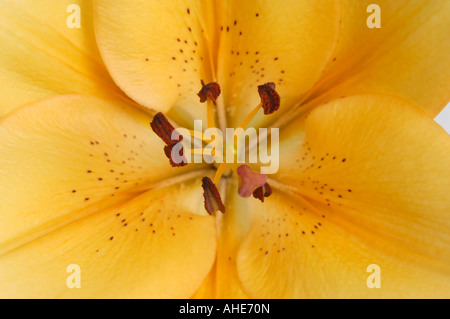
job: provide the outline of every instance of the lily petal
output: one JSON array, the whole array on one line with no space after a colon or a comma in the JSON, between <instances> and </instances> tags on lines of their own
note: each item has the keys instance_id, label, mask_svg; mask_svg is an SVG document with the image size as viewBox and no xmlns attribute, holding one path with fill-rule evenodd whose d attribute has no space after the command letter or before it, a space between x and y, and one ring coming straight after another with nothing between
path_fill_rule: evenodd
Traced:
<instances>
[{"instance_id":1,"label":"lily petal","mask_svg":"<svg viewBox=\"0 0 450 319\"><path fill-rule=\"evenodd\" d=\"M287 1L223 1L218 4L217 27L220 34L220 43L218 55L218 78L223 91L224 102L233 127L237 127L250 111L259 104L258 85L273 81L281 98L281 105L275 116L279 116L302 97L320 77L331 55L336 42L340 12L339 1L301 1L289 0ZM262 125L275 117L264 117L261 111L251 124Z\"/></svg>"},{"instance_id":2,"label":"lily petal","mask_svg":"<svg viewBox=\"0 0 450 319\"><path fill-rule=\"evenodd\" d=\"M251 202L255 207L251 209L254 222L238 256L239 275L250 296L293 297L448 297L450 268L450 220L448 216L450 201L448 194L450 187L450 140L445 131L424 113L405 101L387 96L367 95L341 99L315 109L304 122L300 119L282 132L280 150L280 170L271 184L276 190L262 205ZM381 266L382 289L367 289L366 278L370 275L365 271L371 263ZM288 192L293 200L279 194L280 189Z\"/></svg>"},{"instance_id":3,"label":"lily petal","mask_svg":"<svg viewBox=\"0 0 450 319\"><path fill-rule=\"evenodd\" d=\"M387 96L375 95L366 95L346 98L334 101L315 110L307 117L305 125L305 139L285 146L280 146L280 169L275 179L297 189L306 196L322 203L327 206L343 210L339 218L351 220L358 225L382 236L405 244L412 250L429 256L450 259L450 222L448 215L450 200L447 195L450 184L450 140L448 134L422 111L416 109L406 101ZM287 136L299 130L294 123L291 131L287 130ZM282 156L285 151L289 151L289 156Z\"/></svg>"},{"instance_id":4,"label":"lily petal","mask_svg":"<svg viewBox=\"0 0 450 319\"><path fill-rule=\"evenodd\" d=\"M186 118L204 119L204 106L198 100L196 93L201 88L200 80L211 81L210 57L208 47L214 41L213 34L214 29L208 27L213 16L212 2L186 1L121 1L115 2L99 0L95 2L95 27L99 48L110 73L116 82L129 96L142 105L157 111L167 112L173 107L178 111L168 114L180 124L193 126Z\"/></svg>"},{"instance_id":5,"label":"lily petal","mask_svg":"<svg viewBox=\"0 0 450 319\"><path fill-rule=\"evenodd\" d=\"M394 1L384 0L375 2L380 6L381 28L370 29L365 22L372 13L367 11L367 7L374 1L366 0L361 1L347 0L343 2L340 36L338 44L328 66L323 78L310 98L310 105L316 105L343 96L370 93L379 93L397 96L407 100L421 108L433 118L446 106L450 99L450 59L448 53L450 49L450 39L448 35L450 24L448 17L450 13L450 2L445 0L417 1Z\"/></svg>"},{"instance_id":6,"label":"lily petal","mask_svg":"<svg viewBox=\"0 0 450 319\"><path fill-rule=\"evenodd\" d=\"M6 298L187 298L198 288L214 262L216 241L214 219L208 216L199 216L194 207L201 208L201 189L199 179L196 182L156 189L145 193L127 202L95 213L66 225L0 256L0 297ZM81 288L73 288L72 284L78 282L74 278L75 272L69 265L77 265L80 272L79 283Z\"/></svg>"},{"instance_id":7,"label":"lily petal","mask_svg":"<svg viewBox=\"0 0 450 319\"><path fill-rule=\"evenodd\" d=\"M47 0L39 1L27 0L23 1L5 0L0 5L0 63L0 116L25 104L43 98L62 94L77 93L102 97L116 95L125 98L124 94L114 84L100 58L93 30L91 1L85 0ZM78 5L80 9L81 28L70 28L65 24L71 13L66 10L69 5Z\"/></svg>"},{"instance_id":8,"label":"lily petal","mask_svg":"<svg viewBox=\"0 0 450 319\"><path fill-rule=\"evenodd\" d=\"M185 168L171 169L163 150L163 143L150 128L151 117L143 112L123 104L115 104L96 98L73 95L46 99L18 109L3 118L0 122L0 134L2 142L0 148L0 251L10 250L53 229L118 202L127 199L134 194L147 190L156 182L182 172L186 172Z\"/></svg>"},{"instance_id":9,"label":"lily petal","mask_svg":"<svg viewBox=\"0 0 450 319\"><path fill-rule=\"evenodd\" d=\"M249 200L236 195L238 190L238 182L227 185L227 196L225 200L227 211L225 214L216 215L216 223L218 231L216 261L210 273L194 296L192 298L199 298L203 299L207 298L232 299L246 299L250 296L244 291L237 272L237 256L240 246L248 231L249 223L249 216L247 203Z\"/></svg>"},{"instance_id":10,"label":"lily petal","mask_svg":"<svg viewBox=\"0 0 450 319\"><path fill-rule=\"evenodd\" d=\"M252 225L238 255L238 272L244 286L251 296L268 297L351 297L355 298L368 297L448 297L450 268L450 222L448 215L450 204L448 193L450 186L450 140L445 131L424 113L405 101L386 96L368 95L351 97L331 102L314 110L304 122L295 123L282 132L280 150L280 170L271 184L276 190L263 204L251 202ZM367 267L372 264L381 266L381 289L368 289L367 284ZM280 189L287 192L290 196L280 195Z\"/></svg>"},{"instance_id":11,"label":"lily petal","mask_svg":"<svg viewBox=\"0 0 450 319\"><path fill-rule=\"evenodd\" d=\"M368 230L340 223L338 219L339 212L319 204L312 208L295 196L288 196L276 191L263 204L258 201L250 201L251 229L240 249L237 260L238 273L246 292L251 296L257 298L448 298L450 285L448 281L449 266L412 253L381 236L376 236ZM379 280L380 288L369 288L368 281L372 284L373 266L379 266ZM316 211L321 211L325 218Z\"/></svg>"}]
</instances>

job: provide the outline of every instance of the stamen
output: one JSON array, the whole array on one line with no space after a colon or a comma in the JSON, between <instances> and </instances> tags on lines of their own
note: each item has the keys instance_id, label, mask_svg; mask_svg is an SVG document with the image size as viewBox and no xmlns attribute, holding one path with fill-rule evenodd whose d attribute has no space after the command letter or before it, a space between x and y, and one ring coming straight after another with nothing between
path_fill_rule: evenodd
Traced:
<instances>
[{"instance_id":1,"label":"stamen","mask_svg":"<svg viewBox=\"0 0 450 319\"><path fill-rule=\"evenodd\" d=\"M190 135L191 137L196 138L205 142L207 142L204 138L203 133L199 131L191 130L189 130Z\"/></svg>"},{"instance_id":2,"label":"stamen","mask_svg":"<svg viewBox=\"0 0 450 319\"><path fill-rule=\"evenodd\" d=\"M246 117L240 124L238 127L238 128L242 128L245 129L245 128L250 122L254 117L260 109L262 105L262 103L261 103L255 107Z\"/></svg>"},{"instance_id":3,"label":"stamen","mask_svg":"<svg viewBox=\"0 0 450 319\"><path fill-rule=\"evenodd\" d=\"M191 154L194 155L203 155L204 151L204 149L202 148L198 148L200 149L191 149Z\"/></svg>"},{"instance_id":4,"label":"stamen","mask_svg":"<svg viewBox=\"0 0 450 319\"><path fill-rule=\"evenodd\" d=\"M181 167L187 165L187 160L185 156L184 155L184 149L182 146L179 150L175 157L178 160L176 161L173 160L174 156L172 156L172 152L173 148L176 144L172 144L174 145L167 145L164 147L164 151L166 156L169 160L172 167Z\"/></svg>"},{"instance_id":5,"label":"stamen","mask_svg":"<svg viewBox=\"0 0 450 319\"><path fill-rule=\"evenodd\" d=\"M156 134L168 145L173 145L179 142L183 139L182 135L176 132L174 128L168 120L163 113L159 112L154 117L151 123L150 122L151 127ZM173 136L177 138L172 140L172 134L174 131L177 133Z\"/></svg>"},{"instance_id":6,"label":"stamen","mask_svg":"<svg viewBox=\"0 0 450 319\"><path fill-rule=\"evenodd\" d=\"M220 95L221 91L219 84L215 82L211 82L206 85L203 80L201 80L202 88L198 94L201 103L207 102L207 120L209 128L213 128L217 127L215 123L213 111L213 104L216 105L216 98Z\"/></svg>"},{"instance_id":7,"label":"stamen","mask_svg":"<svg viewBox=\"0 0 450 319\"><path fill-rule=\"evenodd\" d=\"M260 187L265 185L268 177L264 174L255 173L248 165L244 164L245 165L241 165L236 169L237 173L240 177L240 184L238 190L239 195L246 198L251 196L255 189L256 188Z\"/></svg>"},{"instance_id":8,"label":"stamen","mask_svg":"<svg viewBox=\"0 0 450 319\"><path fill-rule=\"evenodd\" d=\"M225 213L225 207L222 201L219 193L216 186L211 180L209 177L203 177L202 182L202 187L204 191L203 195L204 197L204 203L206 211L210 214L210 215L218 210L222 212L223 213Z\"/></svg>"},{"instance_id":9,"label":"stamen","mask_svg":"<svg viewBox=\"0 0 450 319\"><path fill-rule=\"evenodd\" d=\"M191 155L200 155L203 157L207 157L212 160L211 161L211 162L214 161L221 163L222 163L223 159L223 158L222 154L216 154L215 150L211 151L205 152L205 148L197 148L195 149L191 149L190 152Z\"/></svg>"},{"instance_id":10,"label":"stamen","mask_svg":"<svg viewBox=\"0 0 450 319\"><path fill-rule=\"evenodd\" d=\"M264 198L267 197L269 197L272 193L272 189L268 183L263 184L265 185L259 187L255 189L253 193L253 197L258 199L262 202L264 202Z\"/></svg>"},{"instance_id":11,"label":"stamen","mask_svg":"<svg viewBox=\"0 0 450 319\"><path fill-rule=\"evenodd\" d=\"M180 142L183 140L183 136L173 127L165 116L161 112L156 114L150 124L153 130L165 143L164 152L173 167L178 167L187 165L187 160L184 153L184 149ZM243 197L249 197L252 195L263 203L265 197L269 197L272 193L272 188L267 182L267 175L256 173L249 166L244 164L237 167L236 172L240 178L240 184L238 190L239 195ZM225 207L216 186L228 166L236 167L233 163L222 162L217 169L213 182L209 177L202 178L202 184L205 210L211 215L218 210L225 214ZM280 97L275 90L275 85L272 81L263 85L258 86L258 92L262 102L257 106L247 115L238 128L245 128L256 115L262 106L265 115L271 114L280 108ZM200 102L207 102L207 111L208 127L211 129L217 129L214 118L214 107L217 99L220 95L221 89L218 83L212 82L207 84L201 79L202 87L198 94L200 98ZM205 154L202 145L197 145L197 148L190 149L191 154L207 155L217 159L224 160L223 149L222 149L217 152L216 145L220 142L223 148L223 141L217 141L217 136L222 136L219 134L210 134L214 137L213 146L215 151L210 154ZM212 139L207 137L201 132L190 130L185 134L206 143ZM180 149L173 149L178 146ZM209 150L210 143L207 148Z\"/></svg>"},{"instance_id":12,"label":"stamen","mask_svg":"<svg viewBox=\"0 0 450 319\"><path fill-rule=\"evenodd\" d=\"M275 89L275 85L272 81L265 84L258 86L258 92L261 99L261 103L254 108L246 117L239 126L239 128L245 128L256 115L261 107L263 108L265 116L271 114L279 109L280 103L280 97Z\"/></svg>"},{"instance_id":13,"label":"stamen","mask_svg":"<svg viewBox=\"0 0 450 319\"><path fill-rule=\"evenodd\" d=\"M164 148L164 152L170 163L171 167L179 167L187 165L187 160L184 154L184 150L182 144L175 157L176 161L175 162L172 156L172 151L176 144L183 140L183 136L177 132L164 115L163 113L159 112L154 117L150 125L153 130L166 144ZM172 137L173 134L174 140Z\"/></svg>"},{"instance_id":14,"label":"stamen","mask_svg":"<svg viewBox=\"0 0 450 319\"><path fill-rule=\"evenodd\" d=\"M201 80L202 88L199 92L198 95L200 98L200 102L203 103L209 99L215 104L216 102L217 97L220 95L221 91L220 86L219 84L215 82L211 82L207 84L205 84L203 80Z\"/></svg>"},{"instance_id":15,"label":"stamen","mask_svg":"<svg viewBox=\"0 0 450 319\"><path fill-rule=\"evenodd\" d=\"M200 131L190 130L188 130L189 134L184 134L187 136L189 136L205 143L211 143L211 136L207 135ZM216 145L218 142L218 141L214 141L213 142L214 144L212 145ZM220 142L223 143L223 140L219 140L219 143ZM199 151L203 149L198 149ZM220 137L219 135L218 137ZM199 152L198 154L200 154Z\"/></svg>"},{"instance_id":16,"label":"stamen","mask_svg":"<svg viewBox=\"0 0 450 319\"><path fill-rule=\"evenodd\" d=\"M228 164L224 162L225 163L221 163L217 169L214 179L214 184L217 184L219 181L224 172L228 165Z\"/></svg>"},{"instance_id":17,"label":"stamen","mask_svg":"<svg viewBox=\"0 0 450 319\"><path fill-rule=\"evenodd\" d=\"M275 89L275 85L272 81L263 85L258 86L258 92L261 98L262 107L263 107L265 116L266 115L271 114L277 110L279 110L278 109L280 105L280 97L276 91Z\"/></svg>"}]
</instances>

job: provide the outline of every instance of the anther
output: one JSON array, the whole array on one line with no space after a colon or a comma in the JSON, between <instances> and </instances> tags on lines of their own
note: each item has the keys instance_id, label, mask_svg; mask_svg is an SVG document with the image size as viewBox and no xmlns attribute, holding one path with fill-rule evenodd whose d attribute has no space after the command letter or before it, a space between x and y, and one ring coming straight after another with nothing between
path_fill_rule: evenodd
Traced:
<instances>
[{"instance_id":1,"label":"anther","mask_svg":"<svg viewBox=\"0 0 450 319\"><path fill-rule=\"evenodd\" d=\"M258 92L260 96L261 100L260 104L257 105L245 118L238 127L245 128L256 115L262 106L265 115L271 114L279 109L280 103L280 97L275 89L275 85L272 81L265 84L258 86Z\"/></svg>"},{"instance_id":2,"label":"anther","mask_svg":"<svg viewBox=\"0 0 450 319\"><path fill-rule=\"evenodd\" d=\"M169 158L170 164L173 167L181 167L187 165L187 160L185 156L184 155L184 149L181 144L180 146L181 146L178 150L178 155L177 153L173 154L173 149L178 144L174 144L172 145L168 145L164 146L164 151L165 155Z\"/></svg>"},{"instance_id":3,"label":"anther","mask_svg":"<svg viewBox=\"0 0 450 319\"><path fill-rule=\"evenodd\" d=\"M266 115L271 114L277 110L279 110L278 109L280 105L280 97L276 91L275 89L275 85L272 81L263 85L258 86L258 92L260 96L261 100L262 107L264 110L264 114Z\"/></svg>"},{"instance_id":4,"label":"anther","mask_svg":"<svg viewBox=\"0 0 450 319\"><path fill-rule=\"evenodd\" d=\"M225 207L222 201L219 193L216 186L209 177L204 177L202 180L202 187L204 191L203 195L204 197L204 205L206 210L210 215L218 210L222 212L223 213L225 213Z\"/></svg>"},{"instance_id":5,"label":"anther","mask_svg":"<svg viewBox=\"0 0 450 319\"><path fill-rule=\"evenodd\" d=\"M253 193L253 197L258 199L262 202L264 202L264 198L267 197L269 197L272 193L272 189L268 183L263 184L265 185L259 187L255 189Z\"/></svg>"},{"instance_id":6,"label":"anther","mask_svg":"<svg viewBox=\"0 0 450 319\"><path fill-rule=\"evenodd\" d=\"M150 125L153 130L165 143L164 152L166 156L169 160L172 167L178 167L187 165L187 160L184 154L184 150L181 144L176 144L183 140L183 136L177 132L164 115L163 113L159 112L154 117ZM174 146L179 147L178 153L172 154Z\"/></svg>"},{"instance_id":7,"label":"anther","mask_svg":"<svg viewBox=\"0 0 450 319\"><path fill-rule=\"evenodd\" d=\"M173 145L179 142L183 139L182 135L178 133L168 120L163 113L159 112L154 117L150 124L154 132L164 141L166 145ZM174 131L175 131L174 138L172 140L172 135Z\"/></svg>"},{"instance_id":8,"label":"anther","mask_svg":"<svg viewBox=\"0 0 450 319\"><path fill-rule=\"evenodd\" d=\"M201 79L202 88L197 95L200 97L200 102L202 103L208 100L209 98L215 105L217 99L221 92L220 86L219 84L215 82L211 82L207 84L202 80Z\"/></svg>"}]
</instances>

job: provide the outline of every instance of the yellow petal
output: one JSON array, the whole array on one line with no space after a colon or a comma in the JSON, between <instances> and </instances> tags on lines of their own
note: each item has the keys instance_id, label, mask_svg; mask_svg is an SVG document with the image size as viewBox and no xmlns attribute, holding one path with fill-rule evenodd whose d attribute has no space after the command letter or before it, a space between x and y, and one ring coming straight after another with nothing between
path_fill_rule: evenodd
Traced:
<instances>
[{"instance_id":1,"label":"yellow petal","mask_svg":"<svg viewBox=\"0 0 450 319\"><path fill-rule=\"evenodd\" d=\"M288 196L275 189L271 197L265 199L263 205L258 201L249 201L249 209L251 213L251 226L247 237L241 247L238 257L238 266L239 276L246 291L254 298L431 298L448 298L450 285L448 278L450 271L448 264L440 264L432 259L417 255L411 252L382 236L377 236L368 229L360 228L355 225L343 224L339 217L340 211L326 206L306 204L299 196ZM371 288L373 283L380 284L380 288ZM376 272L371 268L379 266Z\"/></svg>"},{"instance_id":2,"label":"yellow petal","mask_svg":"<svg viewBox=\"0 0 450 319\"><path fill-rule=\"evenodd\" d=\"M134 100L145 106L158 111L167 112L174 106L178 111L170 114L179 123L184 125L187 121L185 117L203 119L202 114L206 106L200 103L197 93L201 88L200 79L211 81L210 64L210 59L207 49L210 41L213 41L213 29L207 27L213 17L212 2L186 1L127 1L113 2L100 0L95 2L95 24L98 43L102 55L110 73L118 85ZM188 123L191 127L194 123Z\"/></svg>"},{"instance_id":3,"label":"yellow petal","mask_svg":"<svg viewBox=\"0 0 450 319\"><path fill-rule=\"evenodd\" d=\"M51 230L93 212L128 198L134 193L149 189L155 182L182 172L186 172L185 168L175 169L171 168L164 154L163 143L150 128L151 116L123 104L115 104L95 98L75 95L50 98L18 109L3 118L0 122L0 134L2 142L0 148L0 251L9 250Z\"/></svg>"},{"instance_id":4,"label":"yellow petal","mask_svg":"<svg viewBox=\"0 0 450 319\"><path fill-rule=\"evenodd\" d=\"M152 190L134 198L126 203L100 211L68 224L0 256L0 297L5 298L187 298L198 288L214 261L216 241L214 219L209 216L199 216L196 211L202 204L201 184L199 180L194 183L183 184ZM79 283L80 288L73 287Z\"/></svg>"},{"instance_id":5,"label":"yellow petal","mask_svg":"<svg viewBox=\"0 0 450 319\"><path fill-rule=\"evenodd\" d=\"M273 117L265 117L261 112L251 124L260 125L272 121L301 99L320 77L333 50L337 36L339 16L339 3L335 1L290 1L224 1L219 4L217 19L217 30L220 35L220 43L218 55L218 78L223 90L224 103L233 127L237 127L249 112L260 103L257 86L269 82L274 82L281 97L280 110L275 113Z\"/></svg>"},{"instance_id":6,"label":"yellow petal","mask_svg":"<svg viewBox=\"0 0 450 319\"><path fill-rule=\"evenodd\" d=\"M367 13L367 7L374 2L367 0L361 1L348 0L343 1L341 29L338 44L322 80L311 97L317 99L309 103L314 105L337 97L365 93L380 93L394 95L408 100L421 108L433 118L443 109L450 99L450 58L448 54L450 47L450 39L447 34L450 27L448 16L450 12L450 2L445 0L411 1L393 1L385 0L375 2L380 8L381 28L368 28L366 21L373 12L371 8Z\"/></svg>"},{"instance_id":7,"label":"yellow petal","mask_svg":"<svg viewBox=\"0 0 450 319\"><path fill-rule=\"evenodd\" d=\"M424 113L402 100L386 96L369 95L351 97L331 102L316 109L304 120L300 119L281 133L280 170L269 183L275 190L272 196L251 208L253 219L249 234L238 255L238 272L246 291L253 297L435 297L448 298L450 267L450 222L448 215L450 204L448 193L450 186L450 140L448 134ZM367 287L367 267L374 264L381 267L381 289ZM291 196L280 196L280 190L287 192Z\"/></svg>"},{"instance_id":8,"label":"yellow petal","mask_svg":"<svg viewBox=\"0 0 450 319\"><path fill-rule=\"evenodd\" d=\"M238 276L236 264L237 262L237 254L242 243L248 231L249 223L249 215L247 209L247 199L237 196L237 183L230 183L227 189L227 196L224 202L226 207L226 214L221 214L216 216L216 220L218 232L216 261L210 273L194 296L193 298L245 299L250 297L244 291Z\"/></svg>"},{"instance_id":9,"label":"yellow petal","mask_svg":"<svg viewBox=\"0 0 450 319\"><path fill-rule=\"evenodd\" d=\"M305 125L305 138L291 139L288 135L295 136L300 129L294 122L291 129L281 134L287 134L288 142L280 148L280 169L276 177L278 181L293 187L301 193L326 205L342 210L340 217L378 235L400 243L412 251L434 258L450 261L450 220L448 216L450 201L448 194L450 187L450 138L446 132L423 112L403 100L386 96L368 95L345 98L334 101L315 110L307 117Z\"/></svg>"},{"instance_id":10,"label":"yellow petal","mask_svg":"<svg viewBox=\"0 0 450 319\"><path fill-rule=\"evenodd\" d=\"M205 278L200 286L197 290L190 298L193 299L214 299L215 297L215 285L214 281L215 271L215 265L213 265L212 268L209 273Z\"/></svg>"},{"instance_id":11,"label":"yellow petal","mask_svg":"<svg viewBox=\"0 0 450 319\"><path fill-rule=\"evenodd\" d=\"M41 98L70 93L79 93L99 96L116 95L123 96L108 74L101 60L98 50L93 29L91 1L79 0L47 0L39 1L27 0L21 1L7 0L1 2L0 19L0 78L0 116L24 104ZM78 5L80 9L81 28L68 28L67 21L74 12L69 5Z\"/></svg>"}]
</instances>

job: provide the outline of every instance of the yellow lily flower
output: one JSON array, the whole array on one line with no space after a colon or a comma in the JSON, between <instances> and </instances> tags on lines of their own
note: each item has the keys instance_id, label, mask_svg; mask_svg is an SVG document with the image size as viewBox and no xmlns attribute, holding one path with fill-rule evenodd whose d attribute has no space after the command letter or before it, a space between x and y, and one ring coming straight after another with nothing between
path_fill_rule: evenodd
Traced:
<instances>
[{"instance_id":1,"label":"yellow lily flower","mask_svg":"<svg viewBox=\"0 0 450 319\"><path fill-rule=\"evenodd\" d=\"M326 297L371 298L450 297L450 138L432 119L449 102L450 82L449 0L413 1L376 1L381 9L381 28L369 29L367 24L369 0L318 1L164 1L4 0L0 5L0 115L0 298L203 298L309 298ZM216 183L227 212L209 215L205 209L201 178L214 175L215 167L203 163L171 168L163 151L164 144L149 126L157 112L164 112L171 122L191 129L195 120L216 121L218 127L238 127L259 102L257 86L273 81L282 102L278 111L268 116L258 112L248 124L255 127L280 127L280 169L267 179L274 192L263 201L238 196L238 178L232 173ZM198 99L200 81L220 83L221 94L208 113ZM80 6L81 28L67 28L67 8L72 3ZM378 270L380 288L370 286L372 265ZM71 287L72 264L79 271L78 286Z\"/></svg>"}]
</instances>

